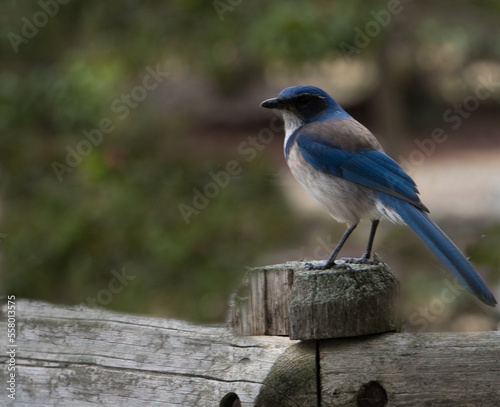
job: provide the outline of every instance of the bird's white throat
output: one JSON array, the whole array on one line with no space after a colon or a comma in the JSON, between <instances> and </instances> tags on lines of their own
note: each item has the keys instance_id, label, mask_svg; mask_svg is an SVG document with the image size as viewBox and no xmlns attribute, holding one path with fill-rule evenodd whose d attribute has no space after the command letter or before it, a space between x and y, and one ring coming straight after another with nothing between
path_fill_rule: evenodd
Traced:
<instances>
[{"instance_id":1,"label":"bird's white throat","mask_svg":"<svg viewBox=\"0 0 500 407\"><path fill-rule=\"evenodd\" d=\"M281 112L283 117L285 129L285 139L284 141L285 147L287 142L290 137L303 123L297 116L290 112L286 110L282 110Z\"/></svg>"}]
</instances>

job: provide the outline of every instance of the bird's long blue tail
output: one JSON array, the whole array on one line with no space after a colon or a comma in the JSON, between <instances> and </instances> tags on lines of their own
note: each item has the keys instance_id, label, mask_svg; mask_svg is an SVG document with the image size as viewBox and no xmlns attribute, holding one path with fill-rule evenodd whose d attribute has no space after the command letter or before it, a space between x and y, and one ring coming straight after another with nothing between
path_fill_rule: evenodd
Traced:
<instances>
[{"instance_id":1,"label":"bird's long blue tail","mask_svg":"<svg viewBox=\"0 0 500 407\"><path fill-rule=\"evenodd\" d=\"M458 248L448 237L427 215L424 211L407 202L385 193L381 193L378 198L387 206L395 210L402 219L420 238L430 249L433 253L441 262L466 288L483 302L488 305L493 306L497 303L494 297L479 274Z\"/></svg>"}]
</instances>

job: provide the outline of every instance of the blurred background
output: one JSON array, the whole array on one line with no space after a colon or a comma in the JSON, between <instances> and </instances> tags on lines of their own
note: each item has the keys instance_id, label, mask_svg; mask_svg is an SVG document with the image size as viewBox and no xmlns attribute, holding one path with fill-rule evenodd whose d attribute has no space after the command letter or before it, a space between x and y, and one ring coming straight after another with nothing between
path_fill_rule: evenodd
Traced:
<instances>
[{"instance_id":1,"label":"blurred background","mask_svg":"<svg viewBox=\"0 0 500 407\"><path fill-rule=\"evenodd\" d=\"M493 1L288 1L194 0L175 2L126 0L118 2L71 0L5 1L1 5L0 148L0 273L2 294L66 304L83 304L130 312L211 323L224 321L228 299L248 267L304 259L326 259L346 227L329 218L292 179L283 157L281 120L258 106L262 100L275 96L282 88L299 84L316 85L331 93L348 112L374 132L388 153L414 177L432 216L475 264L498 299L500 295L500 3ZM459 288L409 229L383 222L374 248L401 278L407 331L470 331L495 329L499 315ZM368 237L369 225L364 223L350 239L342 256L361 256Z\"/></svg>"}]
</instances>

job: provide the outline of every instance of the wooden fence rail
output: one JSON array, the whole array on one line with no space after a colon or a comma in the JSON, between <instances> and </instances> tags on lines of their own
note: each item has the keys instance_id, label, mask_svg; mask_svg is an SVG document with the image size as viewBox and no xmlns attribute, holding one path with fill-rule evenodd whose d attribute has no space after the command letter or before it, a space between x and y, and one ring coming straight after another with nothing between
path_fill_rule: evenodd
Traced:
<instances>
[{"instance_id":1,"label":"wooden fence rail","mask_svg":"<svg viewBox=\"0 0 500 407\"><path fill-rule=\"evenodd\" d=\"M286 336L242 336L235 334L230 326L202 326L180 321L124 314L80 306L69 307L28 300L17 300L15 310L15 343L7 342L9 325L7 303L1 306L0 330L4 339L3 343L0 397L0 406L123 406L244 407L390 406L459 406L496 407L500 405L500 332L462 333L422 333L416 334L392 332L334 339L291 340ZM281 285L289 290L292 284L288 284L289 268L282 268L288 276ZM240 317L249 312L240 309L236 314ZM12 387L15 391L15 401L10 396ZM317 310L319 305L315 302L312 309Z\"/></svg>"},{"instance_id":2,"label":"wooden fence rail","mask_svg":"<svg viewBox=\"0 0 500 407\"><path fill-rule=\"evenodd\" d=\"M279 357L294 343L285 337L236 337L227 327L211 327L195 325L180 321L123 314L84 307L67 307L32 301L17 301L16 308L17 342L15 357L15 406L194 406L217 406L228 393L238 394L242 406L251 406L261 390L266 377ZM4 355L1 381L3 390L0 405L6 405L10 401L6 387L9 372L6 368L10 357ZM2 318L0 332L7 332L6 320ZM6 315L5 305L1 314Z\"/></svg>"}]
</instances>

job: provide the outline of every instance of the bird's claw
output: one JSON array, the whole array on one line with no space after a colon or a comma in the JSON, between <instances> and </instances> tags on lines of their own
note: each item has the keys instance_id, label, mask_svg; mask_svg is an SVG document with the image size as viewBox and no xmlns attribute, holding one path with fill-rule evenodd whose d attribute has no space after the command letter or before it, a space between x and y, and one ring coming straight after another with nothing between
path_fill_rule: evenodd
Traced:
<instances>
[{"instance_id":1,"label":"bird's claw","mask_svg":"<svg viewBox=\"0 0 500 407\"><path fill-rule=\"evenodd\" d=\"M379 263L374 260L362 257L360 258L341 258L340 260L344 261L344 263L351 264L361 264L374 265Z\"/></svg>"},{"instance_id":2,"label":"bird's claw","mask_svg":"<svg viewBox=\"0 0 500 407\"><path fill-rule=\"evenodd\" d=\"M351 268L348 264L344 263L335 263L331 265L327 263L322 264L318 264L306 263L306 268L309 270L313 270L317 271L331 269L351 270Z\"/></svg>"}]
</instances>

